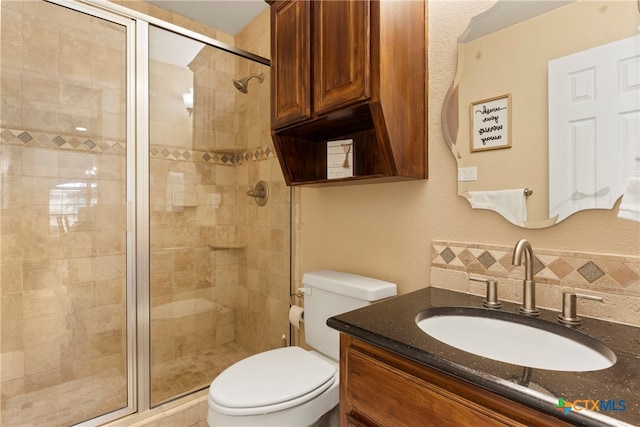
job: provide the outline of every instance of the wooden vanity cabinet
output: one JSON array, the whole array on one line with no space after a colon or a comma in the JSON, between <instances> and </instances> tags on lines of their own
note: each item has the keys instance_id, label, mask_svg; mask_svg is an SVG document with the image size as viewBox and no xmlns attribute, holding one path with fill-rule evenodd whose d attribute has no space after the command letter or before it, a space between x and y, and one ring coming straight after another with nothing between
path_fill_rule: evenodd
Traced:
<instances>
[{"instance_id":1,"label":"wooden vanity cabinet","mask_svg":"<svg viewBox=\"0 0 640 427\"><path fill-rule=\"evenodd\" d=\"M568 426L572 425L559 419L464 382L445 374L354 338L341 334L340 375L340 425L354 427L392 426L396 427L409 426L423 427L427 426L448 427L471 426L475 427L504 426L538 427Z\"/></svg>"},{"instance_id":2,"label":"wooden vanity cabinet","mask_svg":"<svg viewBox=\"0 0 640 427\"><path fill-rule=\"evenodd\" d=\"M401 2L390 0L356 0L322 1L284 0L271 2L271 121L274 144L287 184L292 185L346 182L371 178L426 178L426 1ZM327 141L349 139L354 140L353 155L354 177L327 180Z\"/></svg>"}]
</instances>

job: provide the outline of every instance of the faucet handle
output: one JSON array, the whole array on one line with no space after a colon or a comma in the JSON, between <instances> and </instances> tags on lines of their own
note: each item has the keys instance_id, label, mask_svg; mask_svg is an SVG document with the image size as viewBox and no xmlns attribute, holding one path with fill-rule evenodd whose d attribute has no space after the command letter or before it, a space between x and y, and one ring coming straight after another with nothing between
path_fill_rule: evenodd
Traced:
<instances>
[{"instance_id":1,"label":"faucet handle","mask_svg":"<svg viewBox=\"0 0 640 427\"><path fill-rule=\"evenodd\" d=\"M563 295L562 313L558 317L558 321L563 324L575 326L579 325L582 321L577 314L577 298L578 298L602 302L604 301L602 297L565 291Z\"/></svg>"},{"instance_id":2,"label":"faucet handle","mask_svg":"<svg viewBox=\"0 0 640 427\"><path fill-rule=\"evenodd\" d=\"M486 308L498 309L503 305L499 302L497 294L497 280L489 278L480 278L472 276L468 278L473 281L482 282L486 282L486 298L483 302L483 306Z\"/></svg>"},{"instance_id":3,"label":"faucet handle","mask_svg":"<svg viewBox=\"0 0 640 427\"><path fill-rule=\"evenodd\" d=\"M483 306L487 308L499 309L502 305L498 299L497 288L497 280L493 279L487 279L486 298L483 302Z\"/></svg>"}]
</instances>

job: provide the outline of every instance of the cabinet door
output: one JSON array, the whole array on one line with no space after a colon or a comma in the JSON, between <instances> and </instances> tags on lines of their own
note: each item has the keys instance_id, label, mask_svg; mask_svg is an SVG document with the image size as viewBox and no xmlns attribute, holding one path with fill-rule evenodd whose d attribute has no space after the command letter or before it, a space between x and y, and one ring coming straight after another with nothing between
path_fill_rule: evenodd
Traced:
<instances>
[{"instance_id":1,"label":"cabinet door","mask_svg":"<svg viewBox=\"0 0 640 427\"><path fill-rule=\"evenodd\" d=\"M347 375L347 394L345 398L351 402L355 411L364 414L377 425L402 426L406 427L423 426L454 427L458 426L495 427L501 426L524 427L521 423L507 419L501 415L490 411L464 398L432 385L422 380L362 353L348 349L346 353ZM385 393L380 393L375 390L385 390ZM361 425L370 424L362 422Z\"/></svg>"},{"instance_id":2,"label":"cabinet door","mask_svg":"<svg viewBox=\"0 0 640 427\"><path fill-rule=\"evenodd\" d=\"M570 423L485 390L375 346L341 334L340 343L340 400L341 424L350 427L390 426L397 427L457 427L461 426L486 427L570 427Z\"/></svg>"},{"instance_id":3,"label":"cabinet door","mask_svg":"<svg viewBox=\"0 0 640 427\"><path fill-rule=\"evenodd\" d=\"M310 2L305 0L294 1L278 1L271 7L272 43L271 50L272 54L271 71L272 96L271 113L272 128L276 129L311 117L310 104L310 39Z\"/></svg>"},{"instance_id":4,"label":"cabinet door","mask_svg":"<svg viewBox=\"0 0 640 427\"><path fill-rule=\"evenodd\" d=\"M370 48L371 44L370 27L370 2L359 0L343 0L341 1L313 1L313 78L314 110L315 114L323 114L342 106L370 97Z\"/></svg>"}]
</instances>

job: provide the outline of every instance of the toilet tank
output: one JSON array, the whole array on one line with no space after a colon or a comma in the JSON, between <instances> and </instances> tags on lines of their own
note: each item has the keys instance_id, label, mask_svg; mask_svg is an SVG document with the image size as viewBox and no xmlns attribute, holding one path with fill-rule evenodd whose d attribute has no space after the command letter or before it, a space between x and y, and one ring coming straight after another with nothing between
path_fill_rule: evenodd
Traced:
<instances>
[{"instance_id":1,"label":"toilet tank","mask_svg":"<svg viewBox=\"0 0 640 427\"><path fill-rule=\"evenodd\" d=\"M377 301L397 294L396 284L368 277L347 273L328 270L304 273L302 293L304 291L304 315L305 341L311 347L335 360L339 360L339 332L327 326L325 321L330 317L363 307Z\"/></svg>"}]
</instances>

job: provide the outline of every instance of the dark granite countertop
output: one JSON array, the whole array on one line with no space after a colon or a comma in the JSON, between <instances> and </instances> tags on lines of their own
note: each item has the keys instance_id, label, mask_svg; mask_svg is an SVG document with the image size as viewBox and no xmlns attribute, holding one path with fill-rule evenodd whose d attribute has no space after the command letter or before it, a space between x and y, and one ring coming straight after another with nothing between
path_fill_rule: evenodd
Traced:
<instances>
[{"instance_id":1,"label":"dark granite countertop","mask_svg":"<svg viewBox=\"0 0 640 427\"><path fill-rule=\"evenodd\" d=\"M455 377L577 425L588 426L640 426L640 328L583 317L583 322L577 330L601 341L611 348L617 356L617 361L612 367L598 371L580 372L567 372L528 368L496 361L456 349L437 340L424 333L415 323L416 315L422 310L434 307L471 307L482 308L482 297L436 288L427 288L392 298L328 319L327 324L334 329ZM556 408L560 397L569 402L588 400L612 401L602 410L571 410L566 413ZM558 312L543 309L539 318L557 325ZM503 302L502 311L516 313L518 304Z\"/></svg>"}]
</instances>

